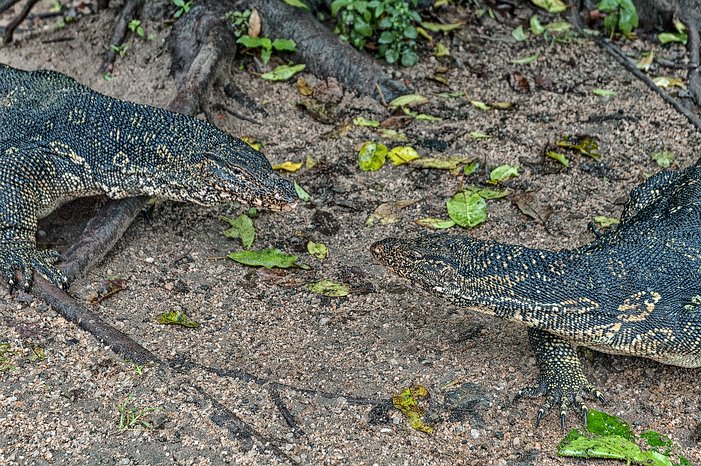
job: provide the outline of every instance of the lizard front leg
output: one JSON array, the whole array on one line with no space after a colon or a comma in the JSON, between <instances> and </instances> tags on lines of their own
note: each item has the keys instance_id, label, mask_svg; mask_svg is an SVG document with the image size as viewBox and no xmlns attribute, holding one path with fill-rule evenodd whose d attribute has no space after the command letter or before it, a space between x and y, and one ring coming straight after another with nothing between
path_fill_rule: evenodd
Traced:
<instances>
[{"instance_id":1,"label":"lizard front leg","mask_svg":"<svg viewBox=\"0 0 701 466\"><path fill-rule=\"evenodd\" d=\"M583 398L597 399L603 403L605 399L599 390L591 384L583 373L580 361L575 348L567 341L557 336L545 331L529 327L529 338L540 370L537 386L522 388L513 401L517 402L523 398L547 397L544 405L539 409L536 419L536 428L543 418L547 416L553 407L559 407L561 428L565 429L565 420L568 407L572 407L582 415L586 426L588 409Z\"/></svg>"},{"instance_id":2,"label":"lizard front leg","mask_svg":"<svg viewBox=\"0 0 701 466\"><path fill-rule=\"evenodd\" d=\"M15 277L17 271L21 272L24 278L23 287L26 291L30 288L34 270L57 286L64 288L67 283L66 277L53 265L60 256L55 250L37 250L36 245L37 217L40 209L60 198L61 194L55 189L57 174L46 152L36 147L9 146L0 152L0 273L5 279L11 292L18 284Z\"/></svg>"}]
</instances>

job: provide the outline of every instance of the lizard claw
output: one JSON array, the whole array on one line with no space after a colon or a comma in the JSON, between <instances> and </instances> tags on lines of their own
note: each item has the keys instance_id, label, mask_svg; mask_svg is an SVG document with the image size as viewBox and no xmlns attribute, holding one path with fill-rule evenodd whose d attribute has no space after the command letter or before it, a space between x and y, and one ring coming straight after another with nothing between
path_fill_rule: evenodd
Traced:
<instances>
[{"instance_id":1,"label":"lizard claw","mask_svg":"<svg viewBox=\"0 0 701 466\"><path fill-rule=\"evenodd\" d=\"M51 250L37 250L33 244L27 243L0 243L0 269L4 273L8 286L10 292L14 291L20 284L24 291L28 291L31 287L33 276L33 272L38 272L57 287L64 289L67 287L68 281L64 274L56 267L53 264L61 257L58 252ZM20 272L23 278L23 282L21 284L17 282L16 276L16 272Z\"/></svg>"}]
</instances>

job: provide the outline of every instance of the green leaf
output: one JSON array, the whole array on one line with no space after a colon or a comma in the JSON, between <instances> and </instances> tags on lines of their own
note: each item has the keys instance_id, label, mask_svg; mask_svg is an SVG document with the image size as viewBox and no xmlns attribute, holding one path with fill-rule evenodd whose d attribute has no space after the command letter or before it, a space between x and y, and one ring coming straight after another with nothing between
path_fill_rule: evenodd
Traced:
<instances>
[{"instance_id":1,"label":"green leaf","mask_svg":"<svg viewBox=\"0 0 701 466\"><path fill-rule=\"evenodd\" d=\"M589 432L600 435L616 435L629 440L634 440L634 435L628 423L619 417L610 415L607 413L591 409L587 412L587 428Z\"/></svg>"},{"instance_id":2,"label":"green leaf","mask_svg":"<svg viewBox=\"0 0 701 466\"><path fill-rule=\"evenodd\" d=\"M422 95L416 94L409 94L398 97L391 101L389 105L392 107L413 107L425 104L429 102L429 99Z\"/></svg>"},{"instance_id":3,"label":"green leaf","mask_svg":"<svg viewBox=\"0 0 701 466\"><path fill-rule=\"evenodd\" d=\"M474 186L468 186L463 190L469 193L474 193L479 195L485 199L498 199L506 197L509 193L509 191L505 190L489 188L485 188Z\"/></svg>"},{"instance_id":4,"label":"green leaf","mask_svg":"<svg viewBox=\"0 0 701 466\"><path fill-rule=\"evenodd\" d=\"M375 171L379 169L384 165L388 151L387 147L383 144L369 141L363 144L358 154L358 158L359 168L363 171Z\"/></svg>"},{"instance_id":5,"label":"green leaf","mask_svg":"<svg viewBox=\"0 0 701 466\"><path fill-rule=\"evenodd\" d=\"M406 134L400 131L394 130L392 129L378 128L377 131L383 138L398 142L404 142L408 141Z\"/></svg>"},{"instance_id":6,"label":"green leaf","mask_svg":"<svg viewBox=\"0 0 701 466\"><path fill-rule=\"evenodd\" d=\"M616 92L614 91L603 89L597 89L592 89L592 93L598 96L607 97L616 95Z\"/></svg>"},{"instance_id":7,"label":"green leaf","mask_svg":"<svg viewBox=\"0 0 701 466\"><path fill-rule=\"evenodd\" d=\"M222 233L227 237L234 239L241 239L242 245L245 249L250 249L253 243L255 235L255 232L252 219L247 215L243 214L234 219L224 216L220 216L219 219L228 223L229 223L230 227Z\"/></svg>"},{"instance_id":8,"label":"green leaf","mask_svg":"<svg viewBox=\"0 0 701 466\"><path fill-rule=\"evenodd\" d=\"M454 220L449 219L435 218L429 217L414 220L418 225L438 230L452 228L455 224Z\"/></svg>"},{"instance_id":9,"label":"green leaf","mask_svg":"<svg viewBox=\"0 0 701 466\"><path fill-rule=\"evenodd\" d=\"M425 411L421 405L422 401L429 398L429 393L427 389L420 385L414 385L404 390L400 394L392 396L392 405L406 416L412 428L429 434L433 434L433 428L423 422L423 418Z\"/></svg>"},{"instance_id":10,"label":"green leaf","mask_svg":"<svg viewBox=\"0 0 701 466\"><path fill-rule=\"evenodd\" d=\"M295 52L296 50L296 44L294 40L288 39L275 39L271 45L274 50L280 51L284 51Z\"/></svg>"},{"instance_id":11,"label":"green leaf","mask_svg":"<svg viewBox=\"0 0 701 466\"><path fill-rule=\"evenodd\" d=\"M267 64L268 63L270 59L272 54L272 50L269 48L265 48L265 46L264 45L261 51L261 60L263 64Z\"/></svg>"},{"instance_id":12,"label":"green leaf","mask_svg":"<svg viewBox=\"0 0 701 466\"><path fill-rule=\"evenodd\" d=\"M556 21L546 25L545 28L548 32L555 33L564 32L568 31L572 28L571 24L565 21Z\"/></svg>"},{"instance_id":13,"label":"green leaf","mask_svg":"<svg viewBox=\"0 0 701 466\"><path fill-rule=\"evenodd\" d=\"M310 240L307 244L307 250L309 254L316 258L320 260L324 260L328 256L329 252L328 248L325 244L321 243L317 243Z\"/></svg>"},{"instance_id":14,"label":"green leaf","mask_svg":"<svg viewBox=\"0 0 701 466\"><path fill-rule=\"evenodd\" d=\"M161 324L172 325L178 325L183 326L189 328L196 328L201 327L199 323L195 321L190 319L184 312L180 311L170 311L157 316L157 322Z\"/></svg>"},{"instance_id":15,"label":"green leaf","mask_svg":"<svg viewBox=\"0 0 701 466\"><path fill-rule=\"evenodd\" d=\"M512 30L511 34L513 38L517 41L526 41L528 38L527 34L524 32L523 27L524 26L520 25L518 27Z\"/></svg>"},{"instance_id":16,"label":"green leaf","mask_svg":"<svg viewBox=\"0 0 701 466\"><path fill-rule=\"evenodd\" d=\"M350 292L349 287L343 284L337 283L333 281L327 279L316 282L312 282L307 284L307 288L311 291L315 293L331 297L340 297L347 296Z\"/></svg>"},{"instance_id":17,"label":"green leaf","mask_svg":"<svg viewBox=\"0 0 701 466\"><path fill-rule=\"evenodd\" d=\"M474 140L481 140L490 139L492 136L486 134L478 131L473 131L469 133L469 137Z\"/></svg>"},{"instance_id":18,"label":"green leaf","mask_svg":"<svg viewBox=\"0 0 701 466\"><path fill-rule=\"evenodd\" d=\"M311 197L295 180L294 184L295 190L298 197L298 198L304 202L308 202L311 201Z\"/></svg>"},{"instance_id":19,"label":"green leaf","mask_svg":"<svg viewBox=\"0 0 701 466\"><path fill-rule=\"evenodd\" d=\"M419 158L420 156L416 150L412 147L408 146L398 146L390 150L387 156L392 164L396 166L408 163Z\"/></svg>"},{"instance_id":20,"label":"green leaf","mask_svg":"<svg viewBox=\"0 0 701 466\"><path fill-rule=\"evenodd\" d=\"M517 177L519 174L519 167L506 164L497 167L493 169L490 173L490 183L496 183L501 182L509 179L513 177Z\"/></svg>"},{"instance_id":21,"label":"green leaf","mask_svg":"<svg viewBox=\"0 0 701 466\"><path fill-rule=\"evenodd\" d=\"M675 159L675 155L670 151L664 150L651 154L651 159L655 161L657 165L663 168L669 168L673 163Z\"/></svg>"},{"instance_id":22,"label":"green leaf","mask_svg":"<svg viewBox=\"0 0 701 466\"><path fill-rule=\"evenodd\" d=\"M640 448L633 442L625 438L615 435L600 437L590 438L581 434L576 429L569 433L576 432L580 435L574 436L569 435L559 443L557 449L558 455L562 456L586 458L600 458L629 460L641 453Z\"/></svg>"},{"instance_id":23,"label":"green leaf","mask_svg":"<svg viewBox=\"0 0 701 466\"><path fill-rule=\"evenodd\" d=\"M458 225L464 227L474 227L487 220L487 205L485 199L477 193L459 192L452 197L446 204L449 217Z\"/></svg>"},{"instance_id":24,"label":"green leaf","mask_svg":"<svg viewBox=\"0 0 701 466\"><path fill-rule=\"evenodd\" d=\"M567 9L567 5L563 1L559 0L530 0L534 5L547 11L550 13L561 13Z\"/></svg>"},{"instance_id":25,"label":"green leaf","mask_svg":"<svg viewBox=\"0 0 701 466\"><path fill-rule=\"evenodd\" d=\"M542 25L538 16L537 15L533 15L530 19L529 23L530 27L529 28L530 32L535 35L541 35L545 30L545 29Z\"/></svg>"},{"instance_id":26,"label":"green leaf","mask_svg":"<svg viewBox=\"0 0 701 466\"><path fill-rule=\"evenodd\" d=\"M353 123L355 126L366 127L378 127L380 126L380 122L376 120L373 120L367 119L361 116L359 116L353 119Z\"/></svg>"},{"instance_id":27,"label":"green leaf","mask_svg":"<svg viewBox=\"0 0 701 466\"><path fill-rule=\"evenodd\" d=\"M300 0L283 0L285 3L291 6L299 8L306 10L310 9L309 8L305 3Z\"/></svg>"},{"instance_id":28,"label":"green leaf","mask_svg":"<svg viewBox=\"0 0 701 466\"><path fill-rule=\"evenodd\" d=\"M443 43L441 42L437 42L435 46L434 56L438 57L449 56L450 56L450 51L448 47Z\"/></svg>"},{"instance_id":29,"label":"green leaf","mask_svg":"<svg viewBox=\"0 0 701 466\"><path fill-rule=\"evenodd\" d=\"M421 158L413 160L410 162L412 166L419 168L448 170L452 171L457 170L460 165L468 163L472 161L472 158L457 156L441 158Z\"/></svg>"},{"instance_id":30,"label":"green leaf","mask_svg":"<svg viewBox=\"0 0 701 466\"><path fill-rule=\"evenodd\" d=\"M289 79L300 72L304 70L306 66L305 64L296 64L294 65L280 65L278 66L270 72L265 73L260 76L263 79L274 81L284 81Z\"/></svg>"},{"instance_id":31,"label":"green leaf","mask_svg":"<svg viewBox=\"0 0 701 466\"><path fill-rule=\"evenodd\" d=\"M596 216L592 219L602 228L607 228L620 223L621 222L617 219L612 217L602 216Z\"/></svg>"},{"instance_id":32,"label":"green leaf","mask_svg":"<svg viewBox=\"0 0 701 466\"><path fill-rule=\"evenodd\" d=\"M557 142L557 146L578 151L579 152L584 155L590 156L596 160L600 160L600 155L598 151L598 142L593 138L589 136L573 136L569 135L563 137L563 139Z\"/></svg>"},{"instance_id":33,"label":"green leaf","mask_svg":"<svg viewBox=\"0 0 701 466\"><path fill-rule=\"evenodd\" d=\"M539 54L537 53L532 55L518 59L512 60L513 65L514 64L529 64L535 61L539 58Z\"/></svg>"},{"instance_id":34,"label":"green leaf","mask_svg":"<svg viewBox=\"0 0 701 466\"><path fill-rule=\"evenodd\" d=\"M479 167L479 164L477 160L473 160L473 161L464 166L463 173L464 176L468 176L475 172Z\"/></svg>"},{"instance_id":35,"label":"green leaf","mask_svg":"<svg viewBox=\"0 0 701 466\"><path fill-rule=\"evenodd\" d=\"M421 26L425 29L432 32L442 32L446 33L460 28L465 24L463 22L451 23L444 24L440 23L430 22L420 22Z\"/></svg>"},{"instance_id":36,"label":"green leaf","mask_svg":"<svg viewBox=\"0 0 701 466\"><path fill-rule=\"evenodd\" d=\"M545 155L557 161L566 167L569 167L570 162L568 158L563 154L558 152L550 151L546 151Z\"/></svg>"},{"instance_id":37,"label":"green leaf","mask_svg":"<svg viewBox=\"0 0 701 466\"><path fill-rule=\"evenodd\" d=\"M480 110L486 111L490 110L490 106L485 103L480 101L474 100L470 100L470 103L476 108Z\"/></svg>"},{"instance_id":38,"label":"green leaf","mask_svg":"<svg viewBox=\"0 0 701 466\"><path fill-rule=\"evenodd\" d=\"M243 35L235 42L241 44L248 48L256 48L262 46L262 39L259 37L252 37L247 35Z\"/></svg>"},{"instance_id":39,"label":"green leaf","mask_svg":"<svg viewBox=\"0 0 701 466\"><path fill-rule=\"evenodd\" d=\"M654 447L666 447L670 448L673 447L673 442L668 437L661 434L652 430L648 430L641 434L640 437L646 439L649 446Z\"/></svg>"},{"instance_id":40,"label":"green leaf","mask_svg":"<svg viewBox=\"0 0 701 466\"><path fill-rule=\"evenodd\" d=\"M309 266L297 262L297 256L286 254L275 248L267 248L269 249L242 251L236 251L229 254L228 258L242 264L252 266L269 268L285 268L298 267L304 269L309 269Z\"/></svg>"},{"instance_id":41,"label":"green leaf","mask_svg":"<svg viewBox=\"0 0 701 466\"><path fill-rule=\"evenodd\" d=\"M683 33L661 33L657 36L659 41L663 44L674 43L681 43L685 45L687 42L688 38L687 34Z\"/></svg>"}]
</instances>

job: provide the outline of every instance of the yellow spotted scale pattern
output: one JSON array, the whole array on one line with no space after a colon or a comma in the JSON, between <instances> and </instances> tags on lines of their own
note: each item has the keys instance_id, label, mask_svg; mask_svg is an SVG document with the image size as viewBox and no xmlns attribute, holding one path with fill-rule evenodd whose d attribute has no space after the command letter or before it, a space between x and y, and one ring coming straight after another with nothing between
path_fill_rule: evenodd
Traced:
<instances>
[{"instance_id":1,"label":"yellow spotted scale pattern","mask_svg":"<svg viewBox=\"0 0 701 466\"><path fill-rule=\"evenodd\" d=\"M603 397L584 377L575 348L581 346L608 353L645 357L667 364L693 368L701 366L701 161L684 170L662 172L650 178L633 190L621 216L621 224L581 248L557 251L534 249L491 241L482 241L463 235L435 234L413 239L388 238L374 244L371 249L375 258L397 274L440 294L460 306L526 325L540 371L538 386L522 390L518 396L547 396L537 422L554 406L559 406L562 424L569 405L585 414L582 396Z\"/></svg>"},{"instance_id":2,"label":"yellow spotted scale pattern","mask_svg":"<svg viewBox=\"0 0 701 466\"><path fill-rule=\"evenodd\" d=\"M115 99L101 94L60 73L45 70L26 72L0 64L0 177L0 271L13 288L15 271L22 271L28 288L33 271L37 271L59 286L65 285L65 278L53 264L58 255L51 251L37 251L35 244L37 220L63 203L79 197L102 194L115 199L144 195L179 201L210 205L236 201L276 210L286 210L294 205L297 198L293 183L276 175L266 157L242 141L199 119L158 108Z\"/></svg>"}]
</instances>

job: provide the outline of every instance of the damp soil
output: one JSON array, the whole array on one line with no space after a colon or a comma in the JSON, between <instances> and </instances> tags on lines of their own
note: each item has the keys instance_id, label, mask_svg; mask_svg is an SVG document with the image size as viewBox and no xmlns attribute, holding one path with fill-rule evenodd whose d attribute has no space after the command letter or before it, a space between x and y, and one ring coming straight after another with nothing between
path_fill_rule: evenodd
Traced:
<instances>
[{"instance_id":1,"label":"damp soil","mask_svg":"<svg viewBox=\"0 0 701 466\"><path fill-rule=\"evenodd\" d=\"M454 229L454 233L548 249L577 247L594 239L587 226L594 216L617 217L630 190L659 169L650 154L667 149L676 155L673 169L696 162L701 135L687 121L584 37L560 44L538 39L523 43L512 40L510 26L465 16L468 25L444 40L453 56L439 59L423 44L418 67L388 70L432 101L420 111L443 118L436 122L413 121L401 129L423 157L463 156L478 159L483 168L468 178L443 171L387 166L371 174L357 169L357 145L372 139L397 146L368 127L337 131L357 116L384 121L391 113L377 101L345 92L331 99L336 110L332 119L321 124L295 103L302 98L294 82L270 83L250 72L250 59L224 64L222 77L213 83L208 104L231 105L222 89L232 81L264 110L248 121L214 109L213 123L232 134L256 139L272 162L315 160L316 166L288 175L309 191L313 200L288 213L261 212L255 220L255 248L275 247L297 255L312 268L275 271L247 268L224 258L241 244L224 237L221 215L236 216L247 208L234 206L207 208L168 202L157 203L141 214L110 254L71 285L70 293L85 303L110 279L124 279L126 289L92 306L99 315L163 359L188 362L178 377L164 381L151 366L138 370L28 294L0 297L0 338L12 367L0 371L0 464L276 464L286 462L259 442L232 437L209 419L208 408L190 395L193 385L203 388L301 464L526 465L611 464L559 458L555 447L563 435L554 414L533 428L540 400L511 401L518 389L534 383L538 372L523 327L457 308L392 275L371 260L369 244L388 236L415 236L428 232L414 220L445 215L445 201L464 185L486 180L488 169L504 163L523 167L519 177L505 184L516 197L490 201L488 220L472 230ZM48 68L63 72L110 96L165 107L176 91L169 74L168 25L144 23L153 40L129 39L128 53L117 61L110 81L97 72L117 10L109 9L58 29L48 20L36 19L19 32L16 41L0 50L0 62L24 69ZM698 372L641 359L583 352L585 373L607 396L606 412L624 417L638 433L650 429L669 435L694 465L701 462ZM404 415L382 403L412 384L424 385L432 395L427 420L434 428L432 436L411 429ZM543 156L545 149L566 135L590 135L599 141L601 160L571 153L568 169ZM144 413L154 429L119 430L119 405L126 400L136 408L157 410ZM395 223L366 225L367 218L380 204L405 199L417 201L400 211ZM350 296L333 299L308 292L306 283L326 278L351 286ZM157 315L180 309L202 325L196 329L159 325ZM649 49L683 63L682 46L659 47L640 38L627 45L631 53ZM307 255L305 245L309 240L326 244L331 252L324 262ZM511 110L479 111L469 101L515 103ZM539 59L528 65L514 65L513 60L538 53ZM600 87L617 93L606 99L591 93ZM527 92L514 81L517 72L531 85ZM471 139L473 130L492 136L486 140ZM43 225L47 235L61 231L59 226ZM57 248L72 240L58 233ZM463 92L462 97L442 98L444 92ZM427 79L439 73L448 85ZM302 75L312 85L321 84L317 77ZM567 428L580 425L572 413Z\"/></svg>"}]
</instances>

